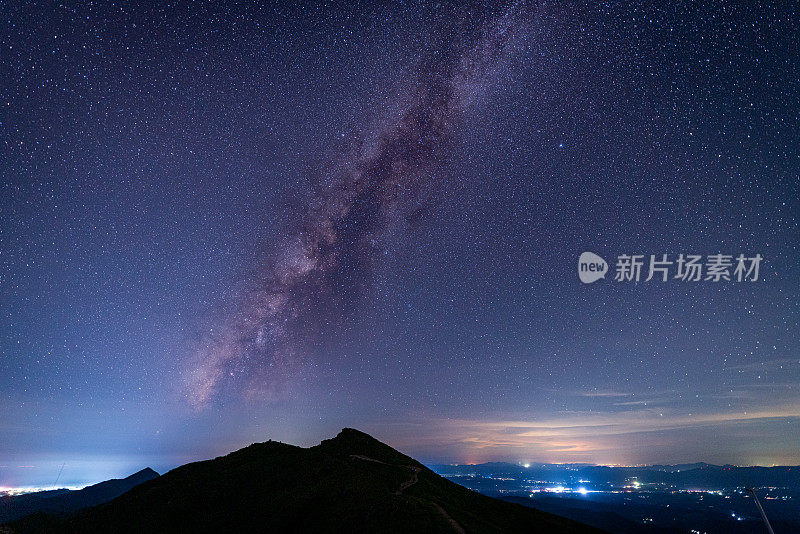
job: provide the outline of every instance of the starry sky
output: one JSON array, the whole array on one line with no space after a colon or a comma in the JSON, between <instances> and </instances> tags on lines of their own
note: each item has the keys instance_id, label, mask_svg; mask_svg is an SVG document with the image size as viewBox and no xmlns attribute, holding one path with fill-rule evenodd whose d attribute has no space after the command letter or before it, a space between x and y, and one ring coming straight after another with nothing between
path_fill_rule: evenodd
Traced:
<instances>
[{"instance_id":1,"label":"starry sky","mask_svg":"<svg viewBox=\"0 0 800 534\"><path fill-rule=\"evenodd\" d=\"M201 2L43 3L6 2L0 7L0 486L87 484L150 466L160 471L269 439L309 446L347 426L359 428L425 462L542 461L617 464L694 462L800 465L800 208L800 63L797 7L785 2L756 7L726 2L699 4L366 2L256 3ZM645 280L650 254L763 256L757 281ZM576 260L588 250L607 260L611 274L592 284L580 283ZM613 280L619 255L645 256L641 282Z\"/></svg>"}]
</instances>

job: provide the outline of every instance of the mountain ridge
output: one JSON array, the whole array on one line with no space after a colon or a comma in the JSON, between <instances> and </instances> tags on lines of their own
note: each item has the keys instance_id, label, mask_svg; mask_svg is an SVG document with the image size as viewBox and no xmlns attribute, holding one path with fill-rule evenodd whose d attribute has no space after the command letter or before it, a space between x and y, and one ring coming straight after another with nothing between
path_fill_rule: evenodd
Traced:
<instances>
[{"instance_id":1,"label":"mountain ridge","mask_svg":"<svg viewBox=\"0 0 800 534\"><path fill-rule=\"evenodd\" d=\"M73 512L109 501L119 496L140 484L158 477L159 473L148 467L124 478L108 480L76 490L61 489L36 492L15 496L0 497L0 523L12 521L34 513L64 514Z\"/></svg>"},{"instance_id":2,"label":"mountain ridge","mask_svg":"<svg viewBox=\"0 0 800 534\"><path fill-rule=\"evenodd\" d=\"M482 495L447 480L408 456L358 430L345 428L337 436L312 447L304 448L272 441L254 444L217 458L187 464L140 485L111 501L67 517L38 516L10 524L12 531L20 534L41 531L43 524L48 532L341 532L488 532L595 533L600 531L570 520Z\"/></svg>"}]
</instances>

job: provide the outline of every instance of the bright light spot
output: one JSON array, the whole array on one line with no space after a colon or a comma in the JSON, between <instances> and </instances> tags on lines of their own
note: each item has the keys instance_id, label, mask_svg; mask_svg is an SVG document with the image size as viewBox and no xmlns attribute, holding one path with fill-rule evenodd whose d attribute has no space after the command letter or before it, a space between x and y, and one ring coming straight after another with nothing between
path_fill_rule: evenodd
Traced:
<instances>
[{"instance_id":1,"label":"bright light spot","mask_svg":"<svg viewBox=\"0 0 800 534\"><path fill-rule=\"evenodd\" d=\"M585 495L589 492L588 491L585 487L580 487L578 490L578 491L581 495Z\"/></svg>"},{"instance_id":2,"label":"bright light spot","mask_svg":"<svg viewBox=\"0 0 800 534\"><path fill-rule=\"evenodd\" d=\"M530 464L528 463L526 463L521 465L525 468L529 468L530 466Z\"/></svg>"},{"instance_id":3,"label":"bright light spot","mask_svg":"<svg viewBox=\"0 0 800 534\"><path fill-rule=\"evenodd\" d=\"M50 491L58 489L80 490L86 486L57 485L59 486L39 486L17 487L0 487L0 496L6 495L15 496L44 491Z\"/></svg>"}]
</instances>

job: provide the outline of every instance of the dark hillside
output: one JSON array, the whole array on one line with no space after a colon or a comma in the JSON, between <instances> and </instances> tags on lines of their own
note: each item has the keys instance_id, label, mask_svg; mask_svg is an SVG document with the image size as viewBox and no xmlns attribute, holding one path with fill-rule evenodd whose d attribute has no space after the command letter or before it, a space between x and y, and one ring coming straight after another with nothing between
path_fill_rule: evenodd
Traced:
<instances>
[{"instance_id":1,"label":"dark hillside","mask_svg":"<svg viewBox=\"0 0 800 534\"><path fill-rule=\"evenodd\" d=\"M110 502L61 519L43 516L32 517L10 525L15 532L120 532L368 532L498 532L581 533L600 532L581 524L533 509L481 495L440 477L411 458L357 430L345 429L337 436L309 449L273 442L255 444L216 459L188 464L141 485Z\"/></svg>"}]
</instances>

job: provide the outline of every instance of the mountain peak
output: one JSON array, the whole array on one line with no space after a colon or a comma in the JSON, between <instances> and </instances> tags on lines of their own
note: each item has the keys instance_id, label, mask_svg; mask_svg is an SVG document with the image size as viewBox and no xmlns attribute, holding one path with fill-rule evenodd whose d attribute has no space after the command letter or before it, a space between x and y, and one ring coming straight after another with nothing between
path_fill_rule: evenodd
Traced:
<instances>
[{"instance_id":1,"label":"mountain peak","mask_svg":"<svg viewBox=\"0 0 800 534\"><path fill-rule=\"evenodd\" d=\"M154 478L160 476L158 472L149 467L147 467L125 478L141 478L146 477L147 479Z\"/></svg>"},{"instance_id":2,"label":"mountain peak","mask_svg":"<svg viewBox=\"0 0 800 534\"><path fill-rule=\"evenodd\" d=\"M393 465L415 466L422 467L418 462L368 434L353 428L345 427L334 438L323 440L319 445L311 448L330 454L342 457L358 456Z\"/></svg>"},{"instance_id":3,"label":"mountain peak","mask_svg":"<svg viewBox=\"0 0 800 534\"><path fill-rule=\"evenodd\" d=\"M386 445L370 435L362 431L355 429L356 428L345 427L333 438L324 441L334 441L338 442L359 444L370 443L377 443L386 446Z\"/></svg>"},{"instance_id":4,"label":"mountain peak","mask_svg":"<svg viewBox=\"0 0 800 534\"><path fill-rule=\"evenodd\" d=\"M345 427L337 434L336 438L350 436L360 436L367 437L373 439L370 435L354 428L349 427Z\"/></svg>"},{"instance_id":5,"label":"mountain peak","mask_svg":"<svg viewBox=\"0 0 800 534\"><path fill-rule=\"evenodd\" d=\"M384 444L370 435L354 428L345 427L334 437L322 441L321 444L326 443L352 444L375 443Z\"/></svg>"}]
</instances>

